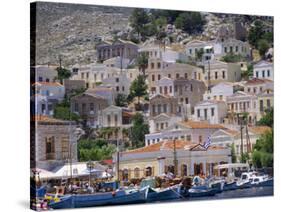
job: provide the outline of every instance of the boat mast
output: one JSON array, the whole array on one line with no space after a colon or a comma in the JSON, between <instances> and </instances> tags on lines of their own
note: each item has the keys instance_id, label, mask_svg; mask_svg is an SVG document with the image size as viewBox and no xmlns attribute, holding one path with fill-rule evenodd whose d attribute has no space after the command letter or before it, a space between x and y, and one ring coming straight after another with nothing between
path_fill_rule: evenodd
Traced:
<instances>
[{"instance_id":1,"label":"boat mast","mask_svg":"<svg viewBox=\"0 0 281 212\"><path fill-rule=\"evenodd\" d=\"M178 163L177 159L176 146L176 140L174 137L173 142L173 147L174 161L174 175L176 176L178 173Z\"/></svg>"}]
</instances>

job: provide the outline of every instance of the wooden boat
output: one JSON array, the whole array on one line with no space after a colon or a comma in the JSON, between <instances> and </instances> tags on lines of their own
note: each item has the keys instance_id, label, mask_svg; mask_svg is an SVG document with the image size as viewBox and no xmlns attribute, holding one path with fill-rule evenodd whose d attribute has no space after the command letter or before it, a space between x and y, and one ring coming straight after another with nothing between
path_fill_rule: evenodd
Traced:
<instances>
[{"instance_id":1,"label":"wooden boat","mask_svg":"<svg viewBox=\"0 0 281 212\"><path fill-rule=\"evenodd\" d=\"M167 188L161 189L157 189L149 187L148 192L147 198L147 202L153 202L157 201L170 200L177 199L181 198L180 190L180 186L179 185L175 185Z\"/></svg>"},{"instance_id":2,"label":"wooden boat","mask_svg":"<svg viewBox=\"0 0 281 212\"><path fill-rule=\"evenodd\" d=\"M121 204L125 204L142 203L146 201L148 191L148 187L142 189L133 191L120 190L115 192L98 193L92 194L83 194L69 195L65 196L58 201L59 202L50 202L49 207L53 209L72 208L88 207L99 206Z\"/></svg>"}]
</instances>

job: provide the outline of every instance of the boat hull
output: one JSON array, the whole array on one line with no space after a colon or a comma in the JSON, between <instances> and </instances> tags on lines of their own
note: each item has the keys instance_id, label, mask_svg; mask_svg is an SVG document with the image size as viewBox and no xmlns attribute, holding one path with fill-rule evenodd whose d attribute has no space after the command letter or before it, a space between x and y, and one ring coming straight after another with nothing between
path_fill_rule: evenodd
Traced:
<instances>
[{"instance_id":1,"label":"boat hull","mask_svg":"<svg viewBox=\"0 0 281 212\"><path fill-rule=\"evenodd\" d=\"M80 195L73 195L67 198L65 198L60 201L55 203L51 203L49 206L54 209L70 208L74 208L89 207L98 206L113 205L142 203L146 201L147 194L147 190L142 190L140 191L136 191L131 193L127 193L124 191L119 191L113 194L113 193L92 194Z\"/></svg>"},{"instance_id":2,"label":"boat hull","mask_svg":"<svg viewBox=\"0 0 281 212\"><path fill-rule=\"evenodd\" d=\"M179 188L172 188L166 189L162 191L157 191L153 189L149 188L147 196L147 202L163 201L168 200L179 199L181 196L179 192L178 193Z\"/></svg>"},{"instance_id":3,"label":"boat hull","mask_svg":"<svg viewBox=\"0 0 281 212\"><path fill-rule=\"evenodd\" d=\"M215 189L209 188L205 186L197 186L199 187L195 187L188 190L189 194L189 197L200 197L213 196L218 192Z\"/></svg>"}]
</instances>

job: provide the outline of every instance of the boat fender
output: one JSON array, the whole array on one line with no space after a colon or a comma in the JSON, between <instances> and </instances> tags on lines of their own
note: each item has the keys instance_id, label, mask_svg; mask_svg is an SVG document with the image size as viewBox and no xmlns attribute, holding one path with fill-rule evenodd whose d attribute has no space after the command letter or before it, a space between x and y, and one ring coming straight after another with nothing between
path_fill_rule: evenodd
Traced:
<instances>
[{"instance_id":1,"label":"boat fender","mask_svg":"<svg viewBox=\"0 0 281 212\"><path fill-rule=\"evenodd\" d=\"M112 193L113 198L114 197L116 196L116 192L114 190Z\"/></svg>"}]
</instances>

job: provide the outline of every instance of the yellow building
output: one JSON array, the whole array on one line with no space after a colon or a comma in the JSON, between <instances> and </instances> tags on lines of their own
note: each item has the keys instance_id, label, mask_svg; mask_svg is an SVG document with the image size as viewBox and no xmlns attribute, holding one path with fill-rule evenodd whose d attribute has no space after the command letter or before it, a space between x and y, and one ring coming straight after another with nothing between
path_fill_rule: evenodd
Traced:
<instances>
[{"instance_id":1,"label":"yellow building","mask_svg":"<svg viewBox=\"0 0 281 212\"><path fill-rule=\"evenodd\" d=\"M144 147L120 153L119 160L119 180L128 180L134 178L139 178L151 176L158 176L162 175L166 172L171 172L179 176L185 176L202 174L211 175L215 172L213 168L216 164L231 163L230 149L225 147L211 145L207 150L202 144L195 144L188 141L174 141L176 142L170 141L164 141ZM176 170L175 168L175 164L178 164ZM175 162L175 153L176 155L176 163ZM115 163L116 161L116 155L115 157Z\"/></svg>"}]
</instances>

